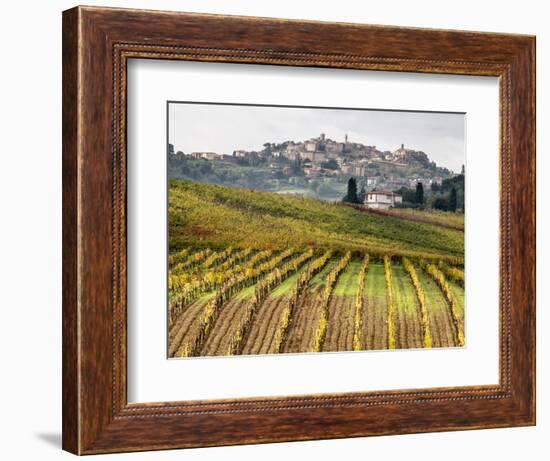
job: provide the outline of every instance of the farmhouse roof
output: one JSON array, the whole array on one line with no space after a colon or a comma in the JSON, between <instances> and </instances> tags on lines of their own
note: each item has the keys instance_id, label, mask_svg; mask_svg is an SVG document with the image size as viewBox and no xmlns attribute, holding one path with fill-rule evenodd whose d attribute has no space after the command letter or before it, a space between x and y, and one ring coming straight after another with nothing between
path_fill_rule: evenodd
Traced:
<instances>
[{"instance_id":1,"label":"farmhouse roof","mask_svg":"<svg viewBox=\"0 0 550 461\"><path fill-rule=\"evenodd\" d=\"M400 196L401 195L390 191L383 191L377 190L379 191L372 191L367 193L369 194L386 195L396 196Z\"/></svg>"}]
</instances>

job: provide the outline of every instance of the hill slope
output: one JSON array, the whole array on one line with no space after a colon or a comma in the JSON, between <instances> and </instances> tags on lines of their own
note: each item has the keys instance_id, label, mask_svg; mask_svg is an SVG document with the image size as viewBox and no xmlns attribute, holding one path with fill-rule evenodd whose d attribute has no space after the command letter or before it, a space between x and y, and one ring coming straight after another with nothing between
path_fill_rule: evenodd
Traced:
<instances>
[{"instance_id":1,"label":"hill slope","mask_svg":"<svg viewBox=\"0 0 550 461\"><path fill-rule=\"evenodd\" d=\"M348 207L315 200L236 188L198 183L185 180L171 180L169 186L169 240L170 252L186 247L246 247L281 249L295 246L299 247L334 248L338 250L356 250L367 251L373 255L392 254L419 257L463 260L464 248L464 234L459 231L443 228L425 223L408 221L388 216L371 215Z\"/></svg>"}]
</instances>

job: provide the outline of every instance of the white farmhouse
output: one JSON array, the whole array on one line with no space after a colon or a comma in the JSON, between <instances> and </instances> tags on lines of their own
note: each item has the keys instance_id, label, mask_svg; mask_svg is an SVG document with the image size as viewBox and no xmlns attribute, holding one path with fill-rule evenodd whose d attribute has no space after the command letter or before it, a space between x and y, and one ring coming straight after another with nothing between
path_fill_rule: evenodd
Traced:
<instances>
[{"instance_id":1,"label":"white farmhouse","mask_svg":"<svg viewBox=\"0 0 550 461\"><path fill-rule=\"evenodd\" d=\"M387 209L395 206L402 203L402 197L398 194L392 192L384 191L373 191L366 194L364 203L368 208L381 209Z\"/></svg>"}]
</instances>

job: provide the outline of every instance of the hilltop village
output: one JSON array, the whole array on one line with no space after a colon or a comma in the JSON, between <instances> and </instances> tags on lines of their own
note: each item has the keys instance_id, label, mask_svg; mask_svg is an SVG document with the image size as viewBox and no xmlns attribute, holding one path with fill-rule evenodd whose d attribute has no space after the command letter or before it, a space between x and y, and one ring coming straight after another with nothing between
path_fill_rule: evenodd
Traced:
<instances>
[{"instance_id":1,"label":"hilltop village","mask_svg":"<svg viewBox=\"0 0 550 461\"><path fill-rule=\"evenodd\" d=\"M265 143L260 150L235 150L231 152L186 152L176 151L173 145L169 143L169 174L171 178L186 178L221 184L240 186L283 193L292 193L320 198L326 200L339 200L345 192L349 178L355 177L359 187L366 191L394 191L405 188L414 189L419 182L426 188L437 188L444 180L454 177L455 173L445 168L437 166L426 153L401 145L392 151L381 151L374 146L351 141L346 134L342 141L333 140L322 133L317 137L301 141L290 140L280 143Z\"/></svg>"}]
</instances>

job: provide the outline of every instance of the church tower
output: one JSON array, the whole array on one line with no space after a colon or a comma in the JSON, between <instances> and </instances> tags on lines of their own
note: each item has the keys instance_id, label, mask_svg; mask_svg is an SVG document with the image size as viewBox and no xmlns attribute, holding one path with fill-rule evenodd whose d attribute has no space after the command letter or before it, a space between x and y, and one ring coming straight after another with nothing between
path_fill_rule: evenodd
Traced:
<instances>
[{"instance_id":1,"label":"church tower","mask_svg":"<svg viewBox=\"0 0 550 461\"><path fill-rule=\"evenodd\" d=\"M345 137L345 142L347 145L348 141L348 135L346 132Z\"/></svg>"}]
</instances>

